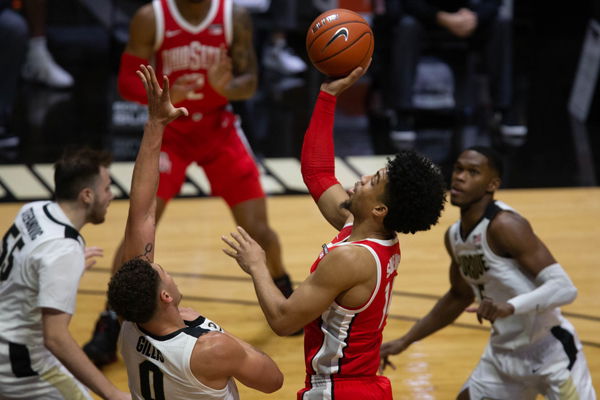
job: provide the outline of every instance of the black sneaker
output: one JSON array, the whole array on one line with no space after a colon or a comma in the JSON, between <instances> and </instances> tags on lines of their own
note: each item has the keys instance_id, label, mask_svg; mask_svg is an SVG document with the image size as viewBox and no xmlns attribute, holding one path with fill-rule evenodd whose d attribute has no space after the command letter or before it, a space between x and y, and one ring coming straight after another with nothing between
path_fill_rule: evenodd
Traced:
<instances>
[{"instance_id":1,"label":"black sneaker","mask_svg":"<svg viewBox=\"0 0 600 400\"><path fill-rule=\"evenodd\" d=\"M292 283L290 279L289 275L286 274L278 278L272 279L278 288L286 298L290 297L293 291ZM303 328L291 334L290 336L297 336L303 334Z\"/></svg>"},{"instance_id":2,"label":"black sneaker","mask_svg":"<svg viewBox=\"0 0 600 400\"><path fill-rule=\"evenodd\" d=\"M117 358L116 350L118 337L120 329L120 325L116 315L113 311L105 311L100 314L91 340L83 346L83 350L93 363L99 368L105 365L115 362Z\"/></svg>"}]
</instances>

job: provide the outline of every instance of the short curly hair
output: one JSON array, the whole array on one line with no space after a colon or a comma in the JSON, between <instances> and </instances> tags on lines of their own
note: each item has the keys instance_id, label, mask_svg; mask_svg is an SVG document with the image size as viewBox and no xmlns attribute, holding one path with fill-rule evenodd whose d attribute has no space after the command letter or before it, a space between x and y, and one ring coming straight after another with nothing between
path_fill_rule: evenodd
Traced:
<instances>
[{"instance_id":1,"label":"short curly hair","mask_svg":"<svg viewBox=\"0 0 600 400\"><path fill-rule=\"evenodd\" d=\"M388 181L386 187L383 201L388 208L388 212L383 221L384 227L388 230L407 234L428 230L437 223L444 207L446 187L443 176L439 168L429 159L411 150L398 152L393 159L388 159L387 168Z\"/></svg>"},{"instance_id":2,"label":"short curly hair","mask_svg":"<svg viewBox=\"0 0 600 400\"><path fill-rule=\"evenodd\" d=\"M118 315L126 320L137 323L144 323L149 321L154 314L157 306L157 294L161 280L158 273L149 262L140 258L135 258L124 263L111 279L108 285L108 301L110 306Z\"/></svg>"}]
</instances>

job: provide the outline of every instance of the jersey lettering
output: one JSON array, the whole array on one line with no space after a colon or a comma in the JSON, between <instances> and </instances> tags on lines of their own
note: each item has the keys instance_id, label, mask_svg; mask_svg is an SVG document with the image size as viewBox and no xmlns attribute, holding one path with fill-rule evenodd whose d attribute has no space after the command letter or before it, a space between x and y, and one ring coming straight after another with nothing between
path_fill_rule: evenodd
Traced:
<instances>
[{"instance_id":1,"label":"jersey lettering","mask_svg":"<svg viewBox=\"0 0 600 400\"><path fill-rule=\"evenodd\" d=\"M156 349L144 336L140 336L137 343L136 350L144 355L153 359L164 363L164 357L159 350Z\"/></svg>"},{"instance_id":2,"label":"jersey lettering","mask_svg":"<svg viewBox=\"0 0 600 400\"><path fill-rule=\"evenodd\" d=\"M27 232L33 242L39 235L43 234L43 229L41 228L32 207L23 213L22 218L27 230Z\"/></svg>"},{"instance_id":3,"label":"jersey lettering","mask_svg":"<svg viewBox=\"0 0 600 400\"><path fill-rule=\"evenodd\" d=\"M486 266L483 254L466 254L464 255L459 255L459 263L462 271L464 275L472 279L477 280L490 268Z\"/></svg>"},{"instance_id":4,"label":"jersey lettering","mask_svg":"<svg viewBox=\"0 0 600 400\"><path fill-rule=\"evenodd\" d=\"M15 251L19 251L24 246L24 242L21 233L14 223L5 234L2 243L2 249L0 255L0 281L4 281L8 278L13 266Z\"/></svg>"},{"instance_id":5,"label":"jersey lettering","mask_svg":"<svg viewBox=\"0 0 600 400\"><path fill-rule=\"evenodd\" d=\"M162 50L163 73L168 75L174 72L182 70L192 70L207 69L212 65L218 62L220 57L221 48L202 44L198 41L193 41L188 44L169 49Z\"/></svg>"}]
</instances>

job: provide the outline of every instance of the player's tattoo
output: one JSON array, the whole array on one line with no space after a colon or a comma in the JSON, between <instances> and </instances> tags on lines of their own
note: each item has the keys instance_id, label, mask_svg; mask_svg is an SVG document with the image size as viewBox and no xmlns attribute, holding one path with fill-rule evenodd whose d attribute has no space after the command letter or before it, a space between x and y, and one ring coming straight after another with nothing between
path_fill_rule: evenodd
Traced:
<instances>
[{"instance_id":1,"label":"player's tattoo","mask_svg":"<svg viewBox=\"0 0 600 400\"><path fill-rule=\"evenodd\" d=\"M252 34L253 30L251 17L247 11L242 7L234 5L233 12L233 42L231 48L231 55L233 66L233 71L235 76L243 74L256 74L257 70L257 64L252 41Z\"/></svg>"},{"instance_id":2,"label":"player's tattoo","mask_svg":"<svg viewBox=\"0 0 600 400\"><path fill-rule=\"evenodd\" d=\"M144 251L144 253L139 255L136 257L134 258L141 258L149 261L151 259L147 256L153 251L153 244L152 242L148 242L145 246Z\"/></svg>"}]
</instances>

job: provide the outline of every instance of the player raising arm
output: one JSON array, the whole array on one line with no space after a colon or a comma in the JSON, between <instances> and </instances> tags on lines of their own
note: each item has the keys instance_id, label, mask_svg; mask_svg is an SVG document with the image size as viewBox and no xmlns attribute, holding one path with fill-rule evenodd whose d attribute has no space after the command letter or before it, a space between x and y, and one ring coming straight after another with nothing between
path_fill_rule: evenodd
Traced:
<instances>
[{"instance_id":1,"label":"player raising arm","mask_svg":"<svg viewBox=\"0 0 600 400\"><path fill-rule=\"evenodd\" d=\"M158 264L154 263L156 189L159 177L158 171L160 147L165 126L188 111L184 108L175 108L170 102L168 77L164 77L162 90L151 67L141 66L138 75L144 84L148 98L148 118L133 173L130 205L124 242L124 256L127 260L110 281L108 296L111 307L124 319L121 330L121 351L127 367L130 390L136 399L148 398L151 392L157 398L168 398L173 400L194 399L220 399L227 400L239 398L234 378L248 386L264 392L274 392L282 386L283 376L272 359L241 340L225 332L214 322L189 309L178 309L182 296L171 276Z\"/></svg>"},{"instance_id":2,"label":"player raising arm","mask_svg":"<svg viewBox=\"0 0 600 400\"><path fill-rule=\"evenodd\" d=\"M237 261L243 270L251 276L262 311L275 333L284 336L304 326L305 333L304 345L306 370L305 386L298 393L298 399L323 399L327 398L346 399L392 399L390 380L377 375L382 332L385 325L393 282L400 259L400 252L397 232L410 233L428 229L437 222L444 204L445 187L440 172L430 160L413 152L401 152L373 174L363 176L347 194L334 176L333 122L336 98L363 75L364 69L359 67L347 77L323 84L304 141L302 153L302 173L309 190L326 220L340 231L332 241L323 245L321 253L310 269L310 274L288 299L281 295L270 279L263 250L244 229L240 228L230 238L222 237L229 247L225 252Z\"/></svg>"}]
</instances>

